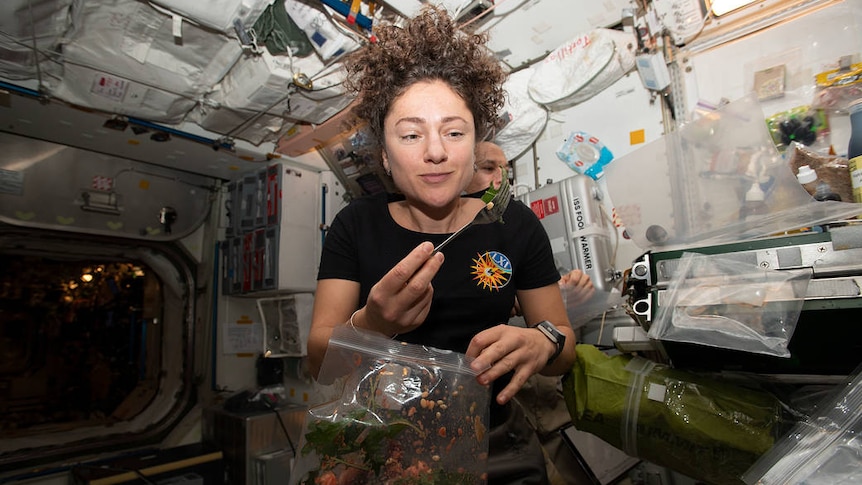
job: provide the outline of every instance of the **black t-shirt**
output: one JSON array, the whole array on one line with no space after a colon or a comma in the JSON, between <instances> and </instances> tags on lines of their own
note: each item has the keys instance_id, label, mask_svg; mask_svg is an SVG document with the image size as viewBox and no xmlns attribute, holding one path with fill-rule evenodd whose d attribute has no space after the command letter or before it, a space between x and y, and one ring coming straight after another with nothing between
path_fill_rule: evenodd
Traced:
<instances>
[{"instance_id":1,"label":"black t-shirt","mask_svg":"<svg viewBox=\"0 0 862 485\"><path fill-rule=\"evenodd\" d=\"M520 201L512 200L503 216L504 222L472 226L443 249L445 261L432 282L434 293L430 311L423 325L411 332L397 336L401 340L464 353L472 337L480 331L508 321L517 290L540 288L560 279L546 232L533 212ZM371 288L398 262L423 241L429 241L437 245L450 234L428 234L411 231L400 226L392 219L387 204L398 196L379 194L354 200L336 216L325 240L317 279L343 279L360 282L360 307L364 306Z\"/></svg>"}]
</instances>

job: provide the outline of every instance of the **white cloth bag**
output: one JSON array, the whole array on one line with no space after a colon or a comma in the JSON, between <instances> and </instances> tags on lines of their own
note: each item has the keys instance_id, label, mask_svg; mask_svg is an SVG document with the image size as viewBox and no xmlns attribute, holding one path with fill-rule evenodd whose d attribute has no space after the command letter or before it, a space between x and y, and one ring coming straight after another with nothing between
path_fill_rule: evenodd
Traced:
<instances>
[{"instance_id":1,"label":"white cloth bag","mask_svg":"<svg viewBox=\"0 0 862 485\"><path fill-rule=\"evenodd\" d=\"M514 160L524 153L541 134L548 120L548 113L546 109L531 98L528 92L529 81L533 74L533 70L528 68L511 74L503 86L507 94L506 99L501 115L506 118L507 123L497 133L494 140L496 144L502 148L507 160Z\"/></svg>"},{"instance_id":2,"label":"white cloth bag","mask_svg":"<svg viewBox=\"0 0 862 485\"><path fill-rule=\"evenodd\" d=\"M570 107L587 100L608 87L634 68L637 51L637 43L633 34L618 30L600 28L574 37L553 51L540 63L536 65L529 83L529 93L532 99L552 111L557 111Z\"/></svg>"},{"instance_id":3,"label":"white cloth bag","mask_svg":"<svg viewBox=\"0 0 862 485\"><path fill-rule=\"evenodd\" d=\"M265 10L275 0L214 0L200 1L178 0L151 0L151 4L164 8L196 24L213 29L220 32L229 33L234 32L234 21L239 20L246 29L251 27Z\"/></svg>"}]
</instances>

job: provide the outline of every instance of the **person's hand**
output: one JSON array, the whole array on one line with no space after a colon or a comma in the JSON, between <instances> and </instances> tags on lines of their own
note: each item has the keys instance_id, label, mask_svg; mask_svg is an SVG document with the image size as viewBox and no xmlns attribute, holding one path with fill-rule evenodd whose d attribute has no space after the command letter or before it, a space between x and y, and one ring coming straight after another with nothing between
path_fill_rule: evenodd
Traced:
<instances>
[{"instance_id":1,"label":"person's hand","mask_svg":"<svg viewBox=\"0 0 862 485\"><path fill-rule=\"evenodd\" d=\"M506 404L520 389L528 378L542 370L555 349L553 344L537 329L501 324L476 334L472 339L466 352L466 356L474 358L470 365L473 370L480 373L477 378L480 384L487 385L510 371L514 371L511 381L496 397L498 404Z\"/></svg>"},{"instance_id":2,"label":"person's hand","mask_svg":"<svg viewBox=\"0 0 862 485\"><path fill-rule=\"evenodd\" d=\"M562 276L559 282L567 307L579 305L590 299L595 293L595 289L589 276L582 271L576 269Z\"/></svg>"},{"instance_id":3,"label":"person's hand","mask_svg":"<svg viewBox=\"0 0 862 485\"><path fill-rule=\"evenodd\" d=\"M433 293L431 281L441 266L444 259L442 252L430 257L434 246L429 242L424 242L418 246L399 262L371 288L365 307L353 317L356 326L375 330L390 336L411 331L423 323L429 311Z\"/></svg>"}]
</instances>

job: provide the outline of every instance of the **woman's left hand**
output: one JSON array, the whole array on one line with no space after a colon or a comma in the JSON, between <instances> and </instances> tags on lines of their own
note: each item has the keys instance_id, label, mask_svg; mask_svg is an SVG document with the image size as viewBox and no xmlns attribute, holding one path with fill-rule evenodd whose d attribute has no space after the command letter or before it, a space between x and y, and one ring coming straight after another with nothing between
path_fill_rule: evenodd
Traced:
<instances>
[{"instance_id":1,"label":"woman's left hand","mask_svg":"<svg viewBox=\"0 0 862 485\"><path fill-rule=\"evenodd\" d=\"M504 404L510 400L530 377L543 369L556 348L538 329L501 324L474 335L465 354L474 359L470 367L479 373L478 380L481 384L487 385L510 371L514 371L511 381L496 397L498 404Z\"/></svg>"}]
</instances>

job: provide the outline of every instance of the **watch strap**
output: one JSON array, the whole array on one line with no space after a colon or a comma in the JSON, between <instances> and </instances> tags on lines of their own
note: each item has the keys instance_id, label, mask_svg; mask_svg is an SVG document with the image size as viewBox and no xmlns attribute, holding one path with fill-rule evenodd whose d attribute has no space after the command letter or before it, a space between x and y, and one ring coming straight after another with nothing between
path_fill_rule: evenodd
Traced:
<instances>
[{"instance_id":1,"label":"watch strap","mask_svg":"<svg viewBox=\"0 0 862 485\"><path fill-rule=\"evenodd\" d=\"M552 323L546 320L544 320L531 327L538 330L556 346L556 350L548 360L546 364L547 365L551 364L561 353L565 345L565 335L558 331Z\"/></svg>"}]
</instances>

